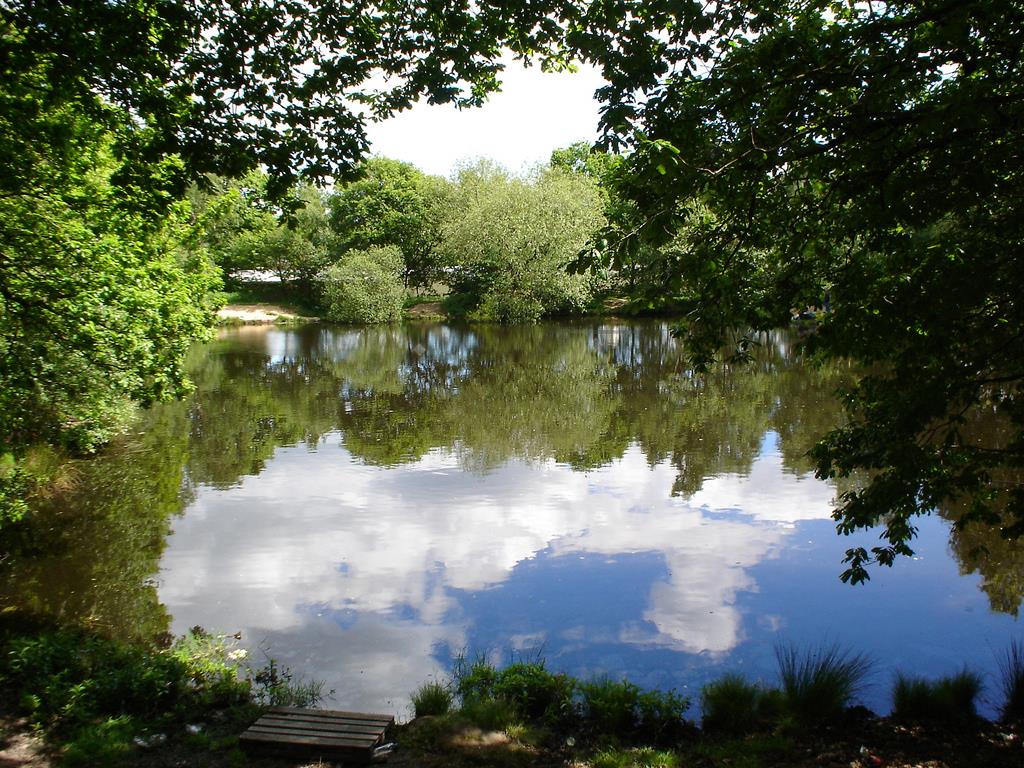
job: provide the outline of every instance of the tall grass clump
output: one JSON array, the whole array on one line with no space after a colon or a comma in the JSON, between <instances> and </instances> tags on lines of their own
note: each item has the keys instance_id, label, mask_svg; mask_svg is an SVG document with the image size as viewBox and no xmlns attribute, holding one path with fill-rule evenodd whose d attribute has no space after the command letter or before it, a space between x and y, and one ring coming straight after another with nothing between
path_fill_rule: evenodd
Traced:
<instances>
[{"instance_id":1,"label":"tall grass clump","mask_svg":"<svg viewBox=\"0 0 1024 768\"><path fill-rule=\"evenodd\" d=\"M411 696L412 703L415 717L446 715L451 711L454 697L450 687L437 681L432 681L420 686Z\"/></svg>"},{"instance_id":2,"label":"tall grass clump","mask_svg":"<svg viewBox=\"0 0 1024 768\"><path fill-rule=\"evenodd\" d=\"M1001 709L1001 719L1005 722L1011 722L1024 721L1024 641L1013 641L1004 657L1000 659L1000 680L1003 697L1003 703Z\"/></svg>"},{"instance_id":3,"label":"tall grass clump","mask_svg":"<svg viewBox=\"0 0 1024 768\"><path fill-rule=\"evenodd\" d=\"M709 733L720 733L737 736L745 735L767 724L779 714L781 693L775 690L766 690L758 685L750 683L739 674L728 674L723 677L704 686L701 696L702 708L702 728Z\"/></svg>"},{"instance_id":4,"label":"tall grass clump","mask_svg":"<svg viewBox=\"0 0 1024 768\"><path fill-rule=\"evenodd\" d=\"M807 725L839 718L863 686L865 677L870 669L870 661L865 655L851 652L834 645L815 650L803 651L791 645L781 645L776 648L776 655L782 686L783 702L786 712L799 724Z\"/></svg>"},{"instance_id":5,"label":"tall grass clump","mask_svg":"<svg viewBox=\"0 0 1024 768\"><path fill-rule=\"evenodd\" d=\"M494 695L494 688L498 675L497 669L484 656L478 656L471 661L464 655L460 655L455 660L452 674L454 689L463 704L474 701L493 699Z\"/></svg>"},{"instance_id":6,"label":"tall grass clump","mask_svg":"<svg viewBox=\"0 0 1024 768\"><path fill-rule=\"evenodd\" d=\"M965 669L958 673L932 681L923 678L908 676L898 673L893 686L893 714L896 718L909 721L938 721L946 723L971 722L976 719L976 701L982 690L982 680L978 674Z\"/></svg>"}]
</instances>

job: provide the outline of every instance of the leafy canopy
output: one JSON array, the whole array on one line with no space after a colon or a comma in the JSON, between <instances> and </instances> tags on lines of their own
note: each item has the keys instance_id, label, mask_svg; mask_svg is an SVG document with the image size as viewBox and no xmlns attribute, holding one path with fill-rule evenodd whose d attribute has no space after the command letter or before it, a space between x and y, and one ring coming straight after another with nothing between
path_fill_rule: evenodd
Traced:
<instances>
[{"instance_id":1,"label":"leafy canopy","mask_svg":"<svg viewBox=\"0 0 1024 768\"><path fill-rule=\"evenodd\" d=\"M910 551L914 516L949 503L961 507L960 523L982 518L1012 536L1024 532L1024 489L1014 480L1024 460L1024 337L1024 266L1021 223L1024 80L1024 8L1017 2L940 1L854 4L819 2L613 5L629 19L611 49L605 49L606 17L569 31L569 41L606 70L603 123L607 143L632 150L618 176L618 191L636 205L631 223L605 233L617 264L652 246L671 256L664 289L686 309L685 336L699 361L712 358L732 327L763 330L787 322L792 309L831 304L812 342L825 356L851 356L866 365L867 375L847 393L848 424L828 435L813 451L819 476L840 477L865 471L869 482L842 495L835 514L840 532L884 524L879 547L848 551L845 579L864 580L871 561L887 564ZM976 411L998 411L1001 426L983 433L965 428Z\"/></svg>"}]
</instances>

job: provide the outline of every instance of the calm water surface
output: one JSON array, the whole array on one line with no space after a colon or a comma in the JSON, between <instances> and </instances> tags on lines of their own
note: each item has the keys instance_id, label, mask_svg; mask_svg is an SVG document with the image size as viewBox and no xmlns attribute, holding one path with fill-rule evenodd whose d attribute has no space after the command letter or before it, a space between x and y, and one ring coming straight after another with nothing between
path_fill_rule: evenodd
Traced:
<instances>
[{"instance_id":1,"label":"calm water surface","mask_svg":"<svg viewBox=\"0 0 1024 768\"><path fill-rule=\"evenodd\" d=\"M6 599L122 634L182 633L194 625L241 635L256 663L268 654L298 674L324 680L336 706L407 714L408 694L432 675L444 675L457 653L488 654L497 662L541 654L550 668L580 676L626 676L641 686L697 691L704 682L730 670L773 682L775 646L782 641L811 646L836 641L871 654L877 665L864 703L884 712L893 670L930 675L954 672L965 662L988 675L994 702L996 657L1022 629L1017 618L1024 554L980 532L961 538L938 516L922 519L916 555L854 589L838 581L844 549L874 538L839 539L829 515L836 488L814 478L804 452L841 417L832 393L851 375L844 367L805 367L784 333L766 339L752 366L694 375L662 323L610 323L510 328L425 325L380 329L242 327L195 353L196 394L187 402L152 410L135 436L83 468L77 510L54 535L57 556L16 555L3 583Z\"/></svg>"}]
</instances>

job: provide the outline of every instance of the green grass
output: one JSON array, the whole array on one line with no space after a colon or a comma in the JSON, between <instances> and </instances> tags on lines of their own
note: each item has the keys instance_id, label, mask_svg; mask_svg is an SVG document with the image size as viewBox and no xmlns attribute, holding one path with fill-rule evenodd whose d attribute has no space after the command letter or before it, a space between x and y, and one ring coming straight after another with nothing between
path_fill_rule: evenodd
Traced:
<instances>
[{"instance_id":1,"label":"green grass","mask_svg":"<svg viewBox=\"0 0 1024 768\"><path fill-rule=\"evenodd\" d=\"M447 294L426 294L420 295L410 294L405 299L403 303L403 308L407 309L422 304L437 303L441 303L447 298Z\"/></svg>"},{"instance_id":2,"label":"green grass","mask_svg":"<svg viewBox=\"0 0 1024 768\"><path fill-rule=\"evenodd\" d=\"M1000 661L1000 685L1003 698L1003 702L1000 713L1003 722L1017 722L1024 721L1024 641L1013 641L1005 655Z\"/></svg>"},{"instance_id":3,"label":"green grass","mask_svg":"<svg viewBox=\"0 0 1024 768\"><path fill-rule=\"evenodd\" d=\"M605 750L596 754L588 763L592 768L676 768L681 765L679 758L674 752L656 750L650 747L642 747L625 750Z\"/></svg>"},{"instance_id":4,"label":"green grass","mask_svg":"<svg viewBox=\"0 0 1024 768\"><path fill-rule=\"evenodd\" d=\"M437 681L431 681L419 687L411 696L411 700L415 717L446 715L451 711L454 697L450 687Z\"/></svg>"},{"instance_id":5,"label":"green grass","mask_svg":"<svg viewBox=\"0 0 1024 768\"><path fill-rule=\"evenodd\" d=\"M711 682L703 688L701 696L702 710L702 727L705 732L738 736L753 732L765 726L778 717L781 706L781 693L776 690L766 690L758 685L750 683L739 674L727 674L718 680Z\"/></svg>"},{"instance_id":6,"label":"green grass","mask_svg":"<svg viewBox=\"0 0 1024 768\"><path fill-rule=\"evenodd\" d=\"M902 720L917 722L971 723L976 719L976 701L982 690L982 681L978 674L965 669L954 675L933 680L897 674L893 687L893 716Z\"/></svg>"},{"instance_id":7,"label":"green grass","mask_svg":"<svg viewBox=\"0 0 1024 768\"><path fill-rule=\"evenodd\" d=\"M737 739L710 739L699 742L687 751L688 761L686 765L701 766L728 766L728 768L765 768L772 766L791 764L797 751L796 742L789 736L778 734L766 734Z\"/></svg>"},{"instance_id":8,"label":"green grass","mask_svg":"<svg viewBox=\"0 0 1024 768\"><path fill-rule=\"evenodd\" d=\"M521 725L520 718L515 709L510 703L503 700L496 699L476 698L463 703L458 712L459 717L465 721L485 731L507 731L511 726Z\"/></svg>"},{"instance_id":9,"label":"green grass","mask_svg":"<svg viewBox=\"0 0 1024 768\"><path fill-rule=\"evenodd\" d=\"M783 704L786 711L798 725L815 725L838 719L864 685L864 680L871 666L867 656L845 650L836 645L826 646L816 650L801 650L790 644L776 647L776 654L782 686Z\"/></svg>"}]
</instances>

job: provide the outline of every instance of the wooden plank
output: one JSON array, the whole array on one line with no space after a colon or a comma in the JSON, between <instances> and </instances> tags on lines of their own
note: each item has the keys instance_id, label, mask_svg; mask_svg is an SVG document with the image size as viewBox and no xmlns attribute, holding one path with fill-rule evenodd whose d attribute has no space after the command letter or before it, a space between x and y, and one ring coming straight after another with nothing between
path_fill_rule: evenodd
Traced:
<instances>
[{"instance_id":1,"label":"wooden plank","mask_svg":"<svg viewBox=\"0 0 1024 768\"><path fill-rule=\"evenodd\" d=\"M383 741L386 729L395 722L393 716L330 710L317 710L288 707L276 707L268 710L240 736L240 745L252 751L278 751L313 757L318 755L339 757L359 762L369 762L375 746Z\"/></svg>"},{"instance_id":2,"label":"wooden plank","mask_svg":"<svg viewBox=\"0 0 1024 768\"><path fill-rule=\"evenodd\" d=\"M239 737L240 742L259 742L269 746L295 747L296 746L317 748L334 751L348 751L369 754L371 748L363 742L352 743L339 739L333 739L314 736L304 736L296 735L283 737L278 733L270 733L254 732L250 729Z\"/></svg>"},{"instance_id":3,"label":"wooden plank","mask_svg":"<svg viewBox=\"0 0 1024 768\"><path fill-rule=\"evenodd\" d=\"M394 723L394 716L385 714L374 714L331 710L317 709L308 709L289 707L274 707L266 711L267 713L280 714L320 715L325 716L361 720L367 720L389 724Z\"/></svg>"},{"instance_id":4,"label":"wooden plank","mask_svg":"<svg viewBox=\"0 0 1024 768\"><path fill-rule=\"evenodd\" d=\"M263 716L254 724L264 727L276 727L283 730L299 728L297 729L318 730L327 732L372 735L377 738L383 735L384 729L374 725L369 726L318 720L312 720L296 718L280 718Z\"/></svg>"},{"instance_id":5,"label":"wooden plank","mask_svg":"<svg viewBox=\"0 0 1024 768\"><path fill-rule=\"evenodd\" d=\"M313 715L304 715L284 713L270 713L262 716L261 719L268 718L283 721L310 722L314 722L344 726L371 728L379 730L384 730L392 724L376 721L361 720L344 718L320 717Z\"/></svg>"},{"instance_id":6,"label":"wooden plank","mask_svg":"<svg viewBox=\"0 0 1024 768\"><path fill-rule=\"evenodd\" d=\"M279 719L294 719L311 721L330 722L363 726L368 727L385 728L391 725L393 721L377 720L372 720L355 718L332 716L326 716L320 715L314 712L306 713L291 713L269 712L263 717L271 717Z\"/></svg>"},{"instance_id":7,"label":"wooden plank","mask_svg":"<svg viewBox=\"0 0 1024 768\"><path fill-rule=\"evenodd\" d=\"M316 738L326 741L342 743L353 746L374 747L379 737L371 736L348 735L305 729L292 729L285 731L275 728L268 728L254 725L244 733L257 733L267 735L279 735L282 740L287 740L294 736Z\"/></svg>"}]
</instances>

